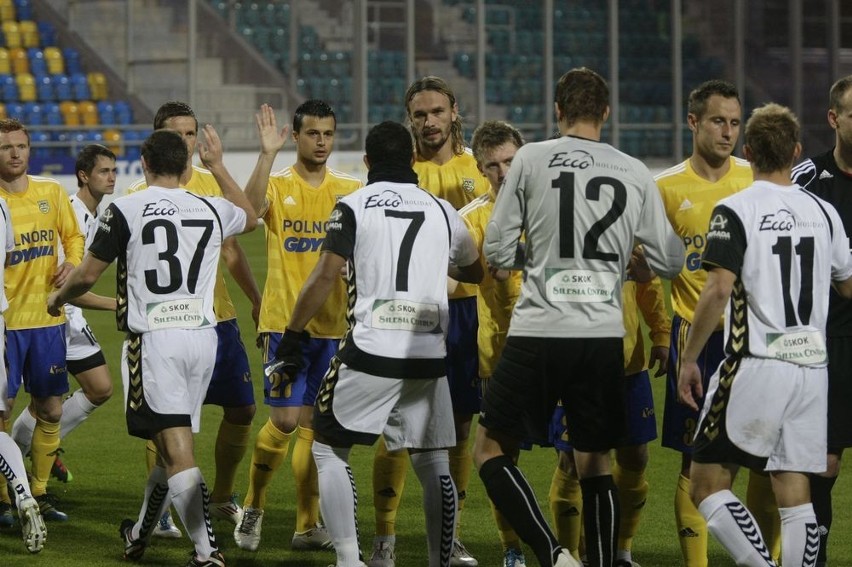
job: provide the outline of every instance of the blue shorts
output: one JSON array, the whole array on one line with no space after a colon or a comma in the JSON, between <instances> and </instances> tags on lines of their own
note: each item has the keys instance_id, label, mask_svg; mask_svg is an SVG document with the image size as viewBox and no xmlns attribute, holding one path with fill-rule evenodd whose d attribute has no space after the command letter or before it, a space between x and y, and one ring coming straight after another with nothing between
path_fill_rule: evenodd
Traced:
<instances>
[{"instance_id":1,"label":"blue shorts","mask_svg":"<svg viewBox=\"0 0 852 567\"><path fill-rule=\"evenodd\" d=\"M657 438L656 425L652 388L648 371L646 370L625 377L625 382L628 428L625 446L634 446L647 443ZM560 403L554 411L551 423L551 442L557 450L568 452L573 450L567 433L564 408Z\"/></svg>"},{"instance_id":2,"label":"blue shorts","mask_svg":"<svg viewBox=\"0 0 852 567\"><path fill-rule=\"evenodd\" d=\"M672 320L671 343L669 354L666 395L664 411L662 445L680 452L691 455L693 442L698 422L699 412L679 403L677 399L677 379L679 368L679 352L685 347L690 324L676 314ZM724 359L724 331L714 331L699 356L697 362L702 374L703 392L707 392L710 379ZM704 398L696 399L699 408L703 407Z\"/></svg>"},{"instance_id":3,"label":"blue shorts","mask_svg":"<svg viewBox=\"0 0 852 567\"><path fill-rule=\"evenodd\" d=\"M473 415L479 413L482 399L478 366L478 346L477 341L478 327L477 304L476 297L449 299L449 326L446 343L447 349L446 361L448 382L450 387L453 409L457 413Z\"/></svg>"},{"instance_id":4,"label":"blue shorts","mask_svg":"<svg viewBox=\"0 0 852 567\"><path fill-rule=\"evenodd\" d=\"M251 373L247 353L241 338L237 320L233 319L220 322L215 326L218 340L216 358L213 374L203 403L227 407L239 407L250 406L254 404L254 393L251 378Z\"/></svg>"},{"instance_id":5,"label":"blue shorts","mask_svg":"<svg viewBox=\"0 0 852 567\"><path fill-rule=\"evenodd\" d=\"M45 398L53 396L61 396L69 391L69 385L66 364L66 348L65 323L60 325L34 329L6 330L6 354L8 365L8 398L15 398L22 383L32 397Z\"/></svg>"},{"instance_id":6,"label":"blue shorts","mask_svg":"<svg viewBox=\"0 0 852 567\"><path fill-rule=\"evenodd\" d=\"M303 356L303 367L293 382L286 385L274 384L264 375L264 402L268 405L276 407L288 407L313 406L322 380L328 370L331 358L336 354L340 339L326 339L312 338L302 346ZM268 332L263 334L264 356L264 369L273 358L275 351L283 334Z\"/></svg>"}]
</instances>

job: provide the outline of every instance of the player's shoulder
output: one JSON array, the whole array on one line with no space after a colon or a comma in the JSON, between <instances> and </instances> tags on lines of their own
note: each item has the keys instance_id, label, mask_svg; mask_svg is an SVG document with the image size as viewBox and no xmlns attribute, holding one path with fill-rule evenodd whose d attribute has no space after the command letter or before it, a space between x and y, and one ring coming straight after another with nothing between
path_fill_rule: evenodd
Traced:
<instances>
[{"instance_id":1,"label":"player's shoulder","mask_svg":"<svg viewBox=\"0 0 852 567\"><path fill-rule=\"evenodd\" d=\"M685 160L664 170L654 176L654 179L660 187L668 186L671 181L682 176L687 174L688 169L687 165L689 160Z\"/></svg>"},{"instance_id":2,"label":"player's shoulder","mask_svg":"<svg viewBox=\"0 0 852 567\"><path fill-rule=\"evenodd\" d=\"M292 166L287 166L279 170L271 173L270 173L269 177L270 181L282 181L286 182L294 179L294 175L292 170Z\"/></svg>"},{"instance_id":3,"label":"player's shoulder","mask_svg":"<svg viewBox=\"0 0 852 567\"><path fill-rule=\"evenodd\" d=\"M327 168L327 173L337 184L354 187L354 188L361 187L363 184L361 180L355 177L338 170L330 168Z\"/></svg>"},{"instance_id":4,"label":"player's shoulder","mask_svg":"<svg viewBox=\"0 0 852 567\"><path fill-rule=\"evenodd\" d=\"M148 186L145 178L143 177L133 182L125 191L125 195L127 195L141 191L147 189Z\"/></svg>"},{"instance_id":5,"label":"player's shoulder","mask_svg":"<svg viewBox=\"0 0 852 567\"><path fill-rule=\"evenodd\" d=\"M59 190L65 193L65 189L57 179L49 177L37 175L28 175L30 187L35 189L38 191L52 191Z\"/></svg>"},{"instance_id":6,"label":"player's shoulder","mask_svg":"<svg viewBox=\"0 0 852 567\"><path fill-rule=\"evenodd\" d=\"M490 191L475 198L458 211L462 217L468 217L484 211L490 211L490 209L493 205L493 199Z\"/></svg>"}]
</instances>

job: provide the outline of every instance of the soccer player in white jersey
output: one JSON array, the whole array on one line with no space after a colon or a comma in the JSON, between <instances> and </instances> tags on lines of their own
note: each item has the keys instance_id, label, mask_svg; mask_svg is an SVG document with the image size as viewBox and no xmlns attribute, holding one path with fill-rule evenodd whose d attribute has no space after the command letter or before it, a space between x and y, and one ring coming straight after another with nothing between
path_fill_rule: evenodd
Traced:
<instances>
[{"instance_id":1,"label":"soccer player in white jersey","mask_svg":"<svg viewBox=\"0 0 852 567\"><path fill-rule=\"evenodd\" d=\"M483 275L476 248L458 213L450 204L420 189L412 166L414 153L410 134L400 123L384 122L370 129L366 141L365 163L369 169L367 186L340 200L331 213L320 259L301 291L279 348L279 358L291 368L285 373L292 377L302 364L302 343L308 340L305 327L324 302L346 268L349 327L321 385L315 405L313 454L319 474L320 504L337 556L336 567L363 567L358 541L355 485L347 459L353 444L371 445L383 434L389 450L407 449L423 490L430 567L448 567L453 546L457 499L446 448L455 445L455 430L445 362L445 335L448 323L447 274L460 281L478 283Z\"/></svg>"},{"instance_id":2,"label":"soccer player in white jersey","mask_svg":"<svg viewBox=\"0 0 852 567\"><path fill-rule=\"evenodd\" d=\"M691 474L691 497L714 535L740 566L775 566L750 512L730 490L739 466L769 471L781 518L783 565L814 565L819 544L818 526L810 499L808 474L826 469L827 403L827 353L825 335L829 291L833 280L842 296L852 298L852 259L842 221L833 206L790 182L792 165L800 156L799 123L790 110L774 103L756 109L746 124L744 154L752 166L755 182L751 187L718 202L711 217L702 264L708 273L682 357L678 383L679 400L694 409L704 393L696 358L724 312L726 357L713 375L705 397L695 441Z\"/></svg>"},{"instance_id":3,"label":"soccer player in white jersey","mask_svg":"<svg viewBox=\"0 0 852 567\"><path fill-rule=\"evenodd\" d=\"M541 566L576 567L580 563L559 545L535 501L531 488L511 457L524 437L539 444L547 440L549 422L559 399L565 407L567 429L571 439L584 502L584 520L589 566L610 567L615 560L619 504L610 468L609 451L622 444L626 433L625 384L622 339L625 333L621 308L622 279L636 241L643 244L651 267L664 277L674 276L682 267L684 248L667 221L661 199L648 169L639 161L600 141L601 130L609 114L609 88L596 72L581 67L568 72L557 82L555 109L562 138L525 145L516 153L486 231L484 250L489 264L496 268L523 268L525 277L511 320L507 342L484 396L473 456L490 498L520 536L533 549ZM526 251L522 267L517 264L518 247L523 233Z\"/></svg>"},{"instance_id":4,"label":"soccer player in white jersey","mask_svg":"<svg viewBox=\"0 0 852 567\"><path fill-rule=\"evenodd\" d=\"M13 490L22 528L22 533L26 547L32 554L42 550L46 539L46 528L37 502L32 496L21 451L12 438L5 431L5 413L8 409L6 404L8 387L6 364L0 364L0 474ZM0 332L5 333L5 322L2 314L8 306L3 284L5 264L8 259L8 254L14 250L14 234L12 229L11 214L5 200L0 199L0 249L0 259L3 267L0 271ZM0 360L5 356L5 341L0 341Z\"/></svg>"},{"instance_id":5,"label":"soccer player in white jersey","mask_svg":"<svg viewBox=\"0 0 852 567\"><path fill-rule=\"evenodd\" d=\"M98 296L90 292L75 300L75 305L65 305L66 329L67 369L77 380L81 388L63 401L62 414L60 421L60 440L87 419L89 415L109 399L112 394L112 379L100 345L88 325L81 308L115 311L116 303L114 298ZM78 192L70 198L80 228L85 237L86 249L91 243L96 231L100 204L105 196L113 194L116 180L116 158L112 151L100 144L91 144L83 148L77 158L75 166L78 188ZM36 422L32 405L21 413L13 425L12 436L26 455L29 451ZM51 474L61 482L71 481L71 474L57 455Z\"/></svg>"},{"instance_id":6,"label":"soccer player in white jersey","mask_svg":"<svg viewBox=\"0 0 852 567\"><path fill-rule=\"evenodd\" d=\"M217 547L208 512L209 492L194 459L192 433L199 431L201 406L215 365L217 339L213 297L220 250L224 239L253 229L257 223L254 210L222 163L222 146L214 129L208 125L204 127L205 142L198 145L200 158L217 180L225 198L199 197L179 187L188 162L188 148L179 134L170 130L156 130L142 145L142 166L149 188L115 200L102 215L96 235L82 264L48 300L48 312L57 313L65 302L88 291L111 262L117 259L118 328L128 333L122 351L122 376L125 387L126 415L129 434L155 441L162 466L156 465L149 475L138 520L123 520L120 529L126 559L139 560L150 540L152 529L163 511L167 492L195 546L190 566L224 566L224 560Z\"/></svg>"}]
</instances>

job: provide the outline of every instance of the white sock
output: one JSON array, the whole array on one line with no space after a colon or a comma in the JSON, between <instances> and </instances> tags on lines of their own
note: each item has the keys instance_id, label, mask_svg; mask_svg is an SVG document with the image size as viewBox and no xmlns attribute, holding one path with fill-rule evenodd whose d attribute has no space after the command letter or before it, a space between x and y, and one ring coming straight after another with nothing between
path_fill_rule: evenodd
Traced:
<instances>
[{"instance_id":1,"label":"white sock","mask_svg":"<svg viewBox=\"0 0 852 567\"><path fill-rule=\"evenodd\" d=\"M707 522L709 530L725 548L735 561L738 566L755 567L777 567L768 551L756 522L748 510L736 496L729 490L722 490L707 497L700 504L698 509Z\"/></svg>"},{"instance_id":2,"label":"white sock","mask_svg":"<svg viewBox=\"0 0 852 567\"><path fill-rule=\"evenodd\" d=\"M98 406L92 403L86 396L82 390L76 390L74 394L65 400L62 405L62 414L60 422L60 438L64 438L69 433L83 422Z\"/></svg>"},{"instance_id":3,"label":"white sock","mask_svg":"<svg viewBox=\"0 0 852 567\"><path fill-rule=\"evenodd\" d=\"M20 414L13 424L11 436L17 444L20 449L22 455L25 456L29 454L31 449L33 435L36 424L36 419L30 411L28 406Z\"/></svg>"},{"instance_id":4,"label":"white sock","mask_svg":"<svg viewBox=\"0 0 852 567\"><path fill-rule=\"evenodd\" d=\"M805 567L812 567L816 565L816 560L819 550L820 540L818 526L812 504L808 503L796 507L780 508L782 552L785 564L798 565Z\"/></svg>"},{"instance_id":5,"label":"white sock","mask_svg":"<svg viewBox=\"0 0 852 567\"><path fill-rule=\"evenodd\" d=\"M218 550L208 511L209 499L209 493L203 479L201 472L197 466L175 474L168 479L169 491L172 502L182 522L195 546L195 553L197 558L203 561L208 559L213 552Z\"/></svg>"},{"instance_id":6,"label":"white sock","mask_svg":"<svg viewBox=\"0 0 852 567\"><path fill-rule=\"evenodd\" d=\"M169 486L164 467L160 466L154 466L150 473L146 483L143 501L137 521L131 532L131 537L147 541L165 509L171 503L168 497Z\"/></svg>"},{"instance_id":7,"label":"white sock","mask_svg":"<svg viewBox=\"0 0 852 567\"><path fill-rule=\"evenodd\" d=\"M441 567L448 565L452 551L458 501L457 491L450 475L447 450L434 450L426 452L411 454L412 465L423 488L423 502L426 522L427 540L430 567Z\"/></svg>"},{"instance_id":8,"label":"white sock","mask_svg":"<svg viewBox=\"0 0 852 567\"><path fill-rule=\"evenodd\" d=\"M330 535L337 555L337 567L358 567L362 565L358 540L357 513L357 494L353 475L348 463L350 448L335 448L314 440L312 451L317 468L320 497L320 506L323 519Z\"/></svg>"},{"instance_id":9,"label":"white sock","mask_svg":"<svg viewBox=\"0 0 852 567\"><path fill-rule=\"evenodd\" d=\"M31 494L30 486L27 478L26 471L22 456L19 448L10 435L4 432L0 432L0 472L12 487L15 493L15 504L19 504L22 498Z\"/></svg>"}]
</instances>

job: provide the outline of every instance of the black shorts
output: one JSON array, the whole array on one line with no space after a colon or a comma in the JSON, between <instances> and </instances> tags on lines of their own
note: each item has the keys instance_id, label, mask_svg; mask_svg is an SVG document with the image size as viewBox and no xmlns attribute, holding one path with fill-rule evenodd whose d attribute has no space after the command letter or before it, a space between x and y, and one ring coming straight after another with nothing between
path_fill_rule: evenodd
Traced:
<instances>
[{"instance_id":1,"label":"black shorts","mask_svg":"<svg viewBox=\"0 0 852 567\"><path fill-rule=\"evenodd\" d=\"M538 444L547 444L551 417L558 401L562 401L566 415L566 428L575 449L585 452L605 451L623 445L626 440L626 415L623 339L619 338L540 338L510 336L485 393L480 421L484 427L521 439L528 439Z\"/></svg>"},{"instance_id":2,"label":"black shorts","mask_svg":"<svg viewBox=\"0 0 852 567\"><path fill-rule=\"evenodd\" d=\"M828 424L827 443L828 453L839 454L841 450L852 446L852 398L852 337L827 337L828 367Z\"/></svg>"},{"instance_id":3,"label":"black shorts","mask_svg":"<svg viewBox=\"0 0 852 567\"><path fill-rule=\"evenodd\" d=\"M75 376L84 372L103 365L106 365L106 361L102 351L99 351L81 360L67 360L67 371Z\"/></svg>"}]
</instances>

